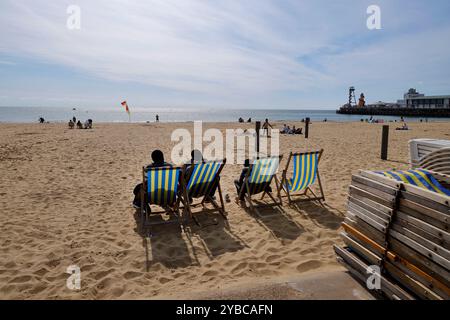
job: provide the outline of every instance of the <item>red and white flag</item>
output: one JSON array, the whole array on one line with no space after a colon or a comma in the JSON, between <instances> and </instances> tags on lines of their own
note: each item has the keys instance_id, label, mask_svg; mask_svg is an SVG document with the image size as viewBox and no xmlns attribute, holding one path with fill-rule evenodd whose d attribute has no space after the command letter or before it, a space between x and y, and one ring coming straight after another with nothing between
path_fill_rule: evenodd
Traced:
<instances>
[{"instance_id":1,"label":"red and white flag","mask_svg":"<svg viewBox=\"0 0 450 320\"><path fill-rule=\"evenodd\" d=\"M124 101L120 104L124 107L125 107L126 112L129 114L130 114L129 108L127 103L128 102Z\"/></svg>"}]
</instances>

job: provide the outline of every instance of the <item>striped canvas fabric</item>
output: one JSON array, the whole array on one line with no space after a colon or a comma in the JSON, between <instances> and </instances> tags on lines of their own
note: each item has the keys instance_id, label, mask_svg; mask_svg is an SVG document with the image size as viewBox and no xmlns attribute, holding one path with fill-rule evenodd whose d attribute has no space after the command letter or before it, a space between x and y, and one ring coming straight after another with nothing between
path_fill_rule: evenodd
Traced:
<instances>
[{"instance_id":1,"label":"striped canvas fabric","mask_svg":"<svg viewBox=\"0 0 450 320\"><path fill-rule=\"evenodd\" d=\"M190 196L196 197L204 195L206 192L212 188L212 184L215 183L215 178L218 171L224 162L210 162L195 164L187 186L188 191Z\"/></svg>"},{"instance_id":2,"label":"striped canvas fabric","mask_svg":"<svg viewBox=\"0 0 450 320\"><path fill-rule=\"evenodd\" d=\"M297 192L305 189L311 185L315 182L317 176L318 160L319 153L312 153L306 154L294 155L292 159L293 163L293 178L287 180L287 185L290 191Z\"/></svg>"},{"instance_id":3,"label":"striped canvas fabric","mask_svg":"<svg viewBox=\"0 0 450 320\"><path fill-rule=\"evenodd\" d=\"M279 163L279 157L272 157L270 158L266 158L255 160L254 165L253 163L252 171L249 177L249 183L256 184L260 184L264 183L269 182L278 169Z\"/></svg>"},{"instance_id":4,"label":"striped canvas fabric","mask_svg":"<svg viewBox=\"0 0 450 320\"><path fill-rule=\"evenodd\" d=\"M376 171L377 174L380 174L393 179L422 188L444 195L450 196L450 191L442 186L430 173L425 170L421 169L415 169L417 170L399 171L385 171L387 172Z\"/></svg>"},{"instance_id":5,"label":"striped canvas fabric","mask_svg":"<svg viewBox=\"0 0 450 320\"><path fill-rule=\"evenodd\" d=\"M174 203L176 199L177 195L180 174L181 168L155 168L148 171L147 174L147 184L148 200L150 204L163 205L170 205Z\"/></svg>"}]
</instances>

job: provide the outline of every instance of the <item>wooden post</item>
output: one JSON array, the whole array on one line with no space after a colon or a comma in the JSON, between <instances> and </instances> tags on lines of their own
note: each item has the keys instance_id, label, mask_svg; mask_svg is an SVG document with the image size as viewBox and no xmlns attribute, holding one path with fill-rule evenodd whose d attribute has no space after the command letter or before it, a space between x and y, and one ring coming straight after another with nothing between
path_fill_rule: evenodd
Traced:
<instances>
[{"instance_id":1,"label":"wooden post","mask_svg":"<svg viewBox=\"0 0 450 320\"><path fill-rule=\"evenodd\" d=\"M310 119L308 116L305 120L305 138L308 139L309 133L309 129Z\"/></svg>"},{"instance_id":2,"label":"wooden post","mask_svg":"<svg viewBox=\"0 0 450 320\"><path fill-rule=\"evenodd\" d=\"M381 152L381 159L383 160L387 160L388 152L388 148L389 130L389 125L383 125L382 132Z\"/></svg>"},{"instance_id":3,"label":"wooden post","mask_svg":"<svg viewBox=\"0 0 450 320\"><path fill-rule=\"evenodd\" d=\"M259 159L260 141L260 133L261 123L260 121L256 121L255 125L256 135L256 143L257 159Z\"/></svg>"}]
</instances>

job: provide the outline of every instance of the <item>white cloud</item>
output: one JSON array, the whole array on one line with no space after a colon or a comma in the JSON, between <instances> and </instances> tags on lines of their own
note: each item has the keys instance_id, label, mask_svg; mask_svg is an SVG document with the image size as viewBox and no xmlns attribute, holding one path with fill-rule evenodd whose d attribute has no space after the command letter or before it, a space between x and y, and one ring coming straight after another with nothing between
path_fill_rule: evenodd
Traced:
<instances>
[{"instance_id":1,"label":"white cloud","mask_svg":"<svg viewBox=\"0 0 450 320\"><path fill-rule=\"evenodd\" d=\"M397 7L380 0L383 20L386 24L382 31L368 31L365 27L367 5L362 2L273 1L203 0L194 1L174 0L139 1L135 0L61 1L24 1L4 0L0 5L0 29L2 33L1 53L37 59L43 62L66 67L109 80L120 82L134 82L162 88L166 91L182 92L207 96L212 101L244 101L257 104L266 101L293 104L314 100L305 96L310 91L331 90L357 83L369 86L383 80L391 82L406 76L423 79L418 73L426 71L425 67L418 68L415 60L425 61L430 69L447 61L449 45L435 45L450 32L446 27L438 33L432 30L401 38L391 37L371 43L347 44L347 40L353 37L369 37L369 32L380 32L380 38L408 23L404 14L396 16L392 11ZM81 30L67 30L66 25L66 7L72 4L81 6ZM299 56L316 56L320 68L302 61ZM277 99L281 92L294 92L293 97ZM323 99L318 103L330 103L331 99Z\"/></svg>"}]
</instances>

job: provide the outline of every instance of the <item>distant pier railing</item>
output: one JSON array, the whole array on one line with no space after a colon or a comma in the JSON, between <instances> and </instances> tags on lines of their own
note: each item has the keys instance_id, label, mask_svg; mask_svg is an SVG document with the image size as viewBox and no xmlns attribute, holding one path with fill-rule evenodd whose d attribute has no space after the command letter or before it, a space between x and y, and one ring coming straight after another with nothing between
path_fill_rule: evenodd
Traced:
<instances>
[{"instance_id":1,"label":"distant pier railing","mask_svg":"<svg viewBox=\"0 0 450 320\"><path fill-rule=\"evenodd\" d=\"M403 116L426 117L450 117L450 108L438 108L428 109L408 108L368 107L342 107L335 112L338 114L365 115L372 116L376 115L397 116Z\"/></svg>"}]
</instances>

